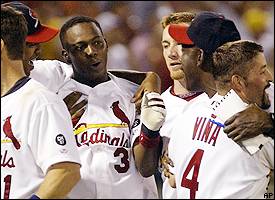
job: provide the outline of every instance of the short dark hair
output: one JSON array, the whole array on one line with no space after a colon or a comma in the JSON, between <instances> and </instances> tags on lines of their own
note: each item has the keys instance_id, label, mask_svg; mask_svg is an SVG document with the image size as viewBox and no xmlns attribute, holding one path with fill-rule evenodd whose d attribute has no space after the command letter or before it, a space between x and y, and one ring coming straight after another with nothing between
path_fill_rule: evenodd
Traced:
<instances>
[{"instance_id":1,"label":"short dark hair","mask_svg":"<svg viewBox=\"0 0 275 200\"><path fill-rule=\"evenodd\" d=\"M255 42L246 40L241 40L233 42L229 42L216 49L216 50L213 55L213 72L212 72L215 79L217 79L224 80L230 78L233 74L237 74L243 77L247 76L250 69L252 69L251 68L247 66L253 62L253 58L259 53L263 52L263 47Z\"/></svg>"},{"instance_id":2,"label":"short dark hair","mask_svg":"<svg viewBox=\"0 0 275 200\"><path fill-rule=\"evenodd\" d=\"M7 48L8 57L13 60L18 60L23 59L23 54L25 45L25 41L27 34L28 30L27 29L27 23L22 13L15 10L11 7L9 6L5 6L1 5L1 40L2 38Z\"/></svg>"},{"instance_id":3,"label":"short dark hair","mask_svg":"<svg viewBox=\"0 0 275 200\"><path fill-rule=\"evenodd\" d=\"M76 16L74 17L73 17L67 21L65 23L61 28L60 33L60 40L63 48L66 49L67 49L67 45L64 40L65 36L67 30L73 26L80 23L94 23L100 30L103 36L103 32L101 27L99 23L94 19L90 17L86 16Z\"/></svg>"}]
</instances>

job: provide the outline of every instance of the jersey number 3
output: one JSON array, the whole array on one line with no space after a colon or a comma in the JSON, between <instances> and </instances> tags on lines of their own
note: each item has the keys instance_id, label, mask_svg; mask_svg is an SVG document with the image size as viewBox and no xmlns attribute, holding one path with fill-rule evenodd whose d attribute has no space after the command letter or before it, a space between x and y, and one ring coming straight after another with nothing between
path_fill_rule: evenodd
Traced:
<instances>
[{"instance_id":1,"label":"jersey number 3","mask_svg":"<svg viewBox=\"0 0 275 200\"><path fill-rule=\"evenodd\" d=\"M181 182L181 186L189 189L190 191L190 199L195 199L196 193L197 190L198 192L198 187L199 183L197 182L199 171L200 166L202 157L204 152L202 149L197 149L187 166L183 174L182 180ZM194 165L194 170L193 172L192 179L187 179L187 177L191 170Z\"/></svg>"},{"instance_id":2,"label":"jersey number 3","mask_svg":"<svg viewBox=\"0 0 275 200\"><path fill-rule=\"evenodd\" d=\"M123 156L121 159L121 161L122 165L114 165L115 170L119 173L126 173L128 171L129 167L129 160L128 151L125 149L121 147L119 149L118 147L114 153L114 157L118 157L121 153Z\"/></svg>"}]
</instances>

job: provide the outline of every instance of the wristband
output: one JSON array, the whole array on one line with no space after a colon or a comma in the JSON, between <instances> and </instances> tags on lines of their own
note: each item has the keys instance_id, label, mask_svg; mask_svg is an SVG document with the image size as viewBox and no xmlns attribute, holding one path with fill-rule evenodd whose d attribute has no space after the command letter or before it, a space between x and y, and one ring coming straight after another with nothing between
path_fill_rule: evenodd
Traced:
<instances>
[{"instance_id":1,"label":"wristband","mask_svg":"<svg viewBox=\"0 0 275 200\"><path fill-rule=\"evenodd\" d=\"M152 131L149 129L143 124L142 124L141 128L141 132L139 138L139 143L143 145L144 147L149 148L155 147L155 146L159 144L160 138L160 136L159 131Z\"/></svg>"},{"instance_id":2,"label":"wristband","mask_svg":"<svg viewBox=\"0 0 275 200\"><path fill-rule=\"evenodd\" d=\"M149 148L155 147L155 146L159 144L160 138L160 136L156 138L152 139L153 138L148 138L145 134L141 133L139 137L139 143L143 145L144 147Z\"/></svg>"},{"instance_id":3,"label":"wristband","mask_svg":"<svg viewBox=\"0 0 275 200\"><path fill-rule=\"evenodd\" d=\"M141 128L141 133L142 133L148 137L149 139L154 138L156 138L160 136L159 130L155 131L153 131L149 129L142 123Z\"/></svg>"},{"instance_id":4,"label":"wristband","mask_svg":"<svg viewBox=\"0 0 275 200\"><path fill-rule=\"evenodd\" d=\"M40 199L37 195L33 194L30 198L31 199Z\"/></svg>"}]
</instances>

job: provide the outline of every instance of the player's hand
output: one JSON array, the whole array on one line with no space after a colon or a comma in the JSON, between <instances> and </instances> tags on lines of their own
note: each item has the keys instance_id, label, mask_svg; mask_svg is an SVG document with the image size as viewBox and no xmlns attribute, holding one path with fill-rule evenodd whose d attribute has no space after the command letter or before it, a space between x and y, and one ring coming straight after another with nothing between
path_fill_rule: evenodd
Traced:
<instances>
[{"instance_id":1,"label":"player's hand","mask_svg":"<svg viewBox=\"0 0 275 200\"><path fill-rule=\"evenodd\" d=\"M85 99L80 102L76 104L74 104L78 101L82 94L79 92L72 92L63 99L63 100L67 106L68 109L71 115L71 119L72 119L73 126L75 126L85 111L87 103L87 100Z\"/></svg>"},{"instance_id":2,"label":"player's hand","mask_svg":"<svg viewBox=\"0 0 275 200\"><path fill-rule=\"evenodd\" d=\"M236 114L230 118L225 122L225 126L224 131L228 136L230 138L237 142L250 138L251 138L263 133L272 126L272 121L270 115L266 112L260 109L257 105L253 104L250 104L247 109Z\"/></svg>"},{"instance_id":3,"label":"player's hand","mask_svg":"<svg viewBox=\"0 0 275 200\"><path fill-rule=\"evenodd\" d=\"M166 110L164 104L164 103L160 94L155 92L145 92L143 98L142 97L141 112L141 121L149 130L154 131L159 131L165 120L166 114Z\"/></svg>"},{"instance_id":4,"label":"player's hand","mask_svg":"<svg viewBox=\"0 0 275 200\"><path fill-rule=\"evenodd\" d=\"M148 72L145 79L144 79L142 83L137 90L131 101L131 102L136 104L136 108L139 113L140 113L141 104L142 98L145 92L152 92L161 93L161 80L157 73L152 72Z\"/></svg>"},{"instance_id":5,"label":"player's hand","mask_svg":"<svg viewBox=\"0 0 275 200\"><path fill-rule=\"evenodd\" d=\"M170 186L173 188L176 188L175 176L171 171L170 173L169 166L174 167L173 161L169 158L168 154L168 150L166 148L163 153L161 157L160 158L160 163L162 171L165 177L167 177L169 181L168 181Z\"/></svg>"}]
</instances>

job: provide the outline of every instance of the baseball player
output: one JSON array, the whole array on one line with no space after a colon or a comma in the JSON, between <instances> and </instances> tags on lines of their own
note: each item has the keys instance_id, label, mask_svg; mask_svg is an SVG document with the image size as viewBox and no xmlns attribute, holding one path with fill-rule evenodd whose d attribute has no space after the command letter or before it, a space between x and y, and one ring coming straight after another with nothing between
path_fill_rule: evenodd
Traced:
<instances>
[{"instance_id":1,"label":"baseball player","mask_svg":"<svg viewBox=\"0 0 275 200\"><path fill-rule=\"evenodd\" d=\"M1 5L1 199L21 199L28 198L32 199L47 198L65 198L74 186L80 179L80 159L75 144L74 137L72 136L73 130L70 120L70 116L63 101L55 94L49 91L42 85L36 81L25 76L22 62L27 28L26 22L22 14L14 10L10 7Z\"/></svg>"},{"instance_id":2,"label":"baseball player","mask_svg":"<svg viewBox=\"0 0 275 200\"><path fill-rule=\"evenodd\" d=\"M63 98L73 91L77 91L83 94L79 100L87 99L87 108L75 126L75 137L81 159L81 180L72 191L69 196L71 198L157 198L157 190L153 175L157 167L159 144L160 137L158 132L164 120L165 114L164 104L159 94L150 92L145 94L143 100L140 118L136 113L135 104L129 102L137 89L138 85L124 79L118 78L107 72L106 66L107 52L107 45L99 24L94 20L88 17L81 16L72 18L61 27L60 38L64 49L63 54L65 59L70 65L54 61L49 62L41 61L36 61L35 66L40 66L31 71L31 76L53 88L49 88ZM45 77L51 77L51 79L45 79ZM52 84L47 84L48 80Z\"/></svg>"},{"instance_id":3,"label":"baseball player","mask_svg":"<svg viewBox=\"0 0 275 200\"><path fill-rule=\"evenodd\" d=\"M174 39L183 44L187 39L192 41L203 50L203 54L211 55L215 50L221 54L214 53L214 59L215 67L212 71L217 83L217 87L218 95L209 102L201 102L189 106L185 113L178 117L169 145L175 147L170 149L169 154L174 163L178 198L264 198L264 194L268 183L270 170L274 169L274 141L268 137L261 138L260 144L254 140L247 142L243 142L239 145L227 137L223 130L223 124L226 118L235 113L244 109L248 103L256 103L262 107L270 103L264 89L268 87L271 76L267 69L261 46L252 42L243 41L227 44L221 47L216 50L220 43L230 40L234 41L240 36L232 21L226 19L222 16L207 12L203 12L194 19L190 27L178 26L174 26L170 33ZM256 81L256 76L251 71L260 73L260 70L264 71L258 81L258 88L252 88ZM243 85L238 85L237 76L246 78L241 80ZM183 122L187 122L184 127L180 126ZM184 35L178 37L179 32ZM203 38L199 33L206 35ZM211 38L214 40L204 40ZM252 61L255 65L251 66ZM253 89L253 95L250 93ZM224 34L220 34L222 30ZM216 33L216 37L212 36Z\"/></svg>"},{"instance_id":4,"label":"baseball player","mask_svg":"<svg viewBox=\"0 0 275 200\"><path fill-rule=\"evenodd\" d=\"M163 155L167 154L168 143L171 136L171 130L174 125L174 121L177 115L185 111L189 105L196 101L203 101L209 99L207 95L202 92L202 85L205 84L203 78L206 74L198 67L196 61L199 54L199 49L193 46L193 44L181 45L170 36L169 31L169 27L174 24L190 24L195 15L195 14L187 12L182 12L178 13L173 13L168 16L163 18L162 23L163 30L162 39L163 55L165 59L167 67L170 73L170 76L173 80L173 85L169 87L166 91L162 93L162 97L166 106L167 114L165 121L160 132L164 142L163 149ZM171 187L167 178L163 177L164 181L162 191L162 195L164 199L176 198L176 190ZM173 168L170 168L168 173L166 170L167 166L166 162L162 162L170 159L166 156L162 156L161 163L164 167L164 176L171 178L173 177ZM213 83L211 87L215 88Z\"/></svg>"}]
</instances>

